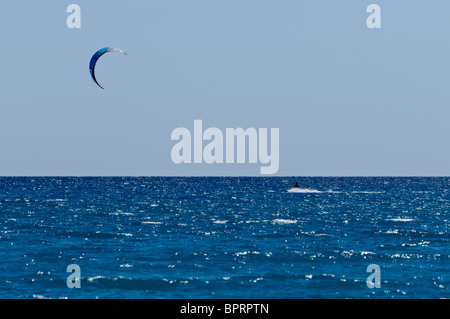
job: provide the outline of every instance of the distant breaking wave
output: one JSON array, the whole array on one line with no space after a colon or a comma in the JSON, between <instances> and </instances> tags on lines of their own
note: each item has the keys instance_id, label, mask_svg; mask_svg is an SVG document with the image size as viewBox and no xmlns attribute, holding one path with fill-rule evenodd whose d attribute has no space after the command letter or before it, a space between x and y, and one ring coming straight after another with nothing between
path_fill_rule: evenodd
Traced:
<instances>
[{"instance_id":1,"label":"distant breaking wave","mask_svg":"<svg viewBox=\"0 0 450 319\"><path fill-rule=\"evenodd\" d=\"M282 225L287 224L294 224L298 222L297 220L285 219L276 219L271 222L274 224L278 224Z\"/></svg>"},{"instance_id":2,"label":"distant breaking wave","mask_svg":"<svg viewBox=\"0 0 450 319\"><path fill-rule=\"evenodd\" d=\"M324 192L320 191L313 189L308 189L296 188L292 188L287 191L290 193L322 193Z\"/></svg>"},{"instance_id":3,"label":"distant breaking wave","mask_svg":"<svg viewBox=\"0 0 450 319\"><path fill-rule=\"evenodd\" d=\"M300 188L292 188L287 191L290 193L343 193L339 191L328 190L326 191L319 191L319 190L304 188L306 189Z\"/></svg>"},{"instance_id":4,"label":"distant breaking wave","mask_svg":"<svg viewBox=\"0 0 450 319\"><path fill-rule=\"evenodd\" d=\"M390 219L385 219L391 221L396 221L405 222L414 221L414 219L408 218L388 218Z\"/></svg>"},{"instance_id":5,"label":"distant breaking wave","mask_svg":"<svg viewBox=\"0 0 450 319\"><path fill-rule=\"evenodd\" d=\"M303 188L292 188L287 191L287 192L292 193L347 193L349 192L335 191L333 190L321 191L313 189ZM384 192L376 191L353 191L350 193L355 194L380 194Z\"/></svg>"}]
</instances>

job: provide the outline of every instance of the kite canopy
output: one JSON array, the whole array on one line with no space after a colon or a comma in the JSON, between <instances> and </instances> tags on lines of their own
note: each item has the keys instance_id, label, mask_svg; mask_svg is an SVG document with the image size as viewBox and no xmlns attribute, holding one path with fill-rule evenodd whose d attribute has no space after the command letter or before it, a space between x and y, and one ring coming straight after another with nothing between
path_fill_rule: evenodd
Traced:
<instances>
[{"instance_id":1,"label":"kite canopy","mask_svg":"<svg viewBox=\"0 0 450 319\"><path fill-rule=\"evenodd\" d=\"M97 81L95 76L95 72L94 72L96 64L99 58L104 54L108 52L114 51L122 53L126 55L127 54L123 51L119 49L110 47L106 47L97 51L92 57L90 61L89 67L91 76L94 81L99 87L103 89L103 88Z\"/></svg>"}]
</instances>

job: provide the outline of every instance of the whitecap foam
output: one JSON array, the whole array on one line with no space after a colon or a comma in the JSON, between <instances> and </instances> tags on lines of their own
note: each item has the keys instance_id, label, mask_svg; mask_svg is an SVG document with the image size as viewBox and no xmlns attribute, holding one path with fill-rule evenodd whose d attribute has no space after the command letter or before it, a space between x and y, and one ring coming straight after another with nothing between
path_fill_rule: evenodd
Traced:
<instances>
[{"instance_id":1,"label":"whitecap foam","mask_svg":"<svg viewBox=\"0 0 450 319\"><path fill-rule=\"evenodd\" d=\"M134 213L126 212L124 212L120 210L117 210L119 211L108 213L111 215L117 215L132 216L134 215Z\"/></svg>"},{"instance_id":2,"label":"whitecap foam","mask_svg":"<svg viewBox=\"0 0 450 319\"><path fill-rule=\"evenodd\" d=\"M405 222L414 221L414 219L408 218L392 218L388 219L385 219L391 221L396 221Z\"/></svg>"},{"instance_id":3,"label":"whitecap foam","mask_svg":"<svg viewBox=\"0 0 450 319\"><path fill-rule=\"evenodd\" d=\"M361 251L360 254L363 255L375 255L375 253L370 251Z\"/></svg>"},{"instance_id":4,"label":"whitecap foam","mask_svg":"<svg viewBox=\"0 0 450 319\"><path fill-rule=\"evenodd\" d=\"M120 235L127 237L131 237L134 235L130 233L121 233Z\"/></svg>"},{"instance_id":5,"label":"whitecap foam","mask_svg":"<svg viewBox=\"0 0 450 319\"><path fill-rule=\"evenodd\" d=\"M262 253L261 252L255 251L243 251L241 252L237 252L233 254L236 256L241 256L245 255L250 254L258 255Z\"/></svg>"},{"instance_id":6,"label":"whitecap foam","mask_svg":"<svg viewBox=\"0 0 450 319\"><path fill-rule=\"evenodd\" d=\"M227 220L214 220L213 223L218 224L224 224L228 222Z\"/></svg>"},{"instance_id":7,"label":"whitecap foam","mask_svg":"<svg viewBox=\"0 0 450 319\"><path fill-rule=\"evenodd\" d=\"M325 191L320 191L315 189L303 188L292 188L288 190L287 191L287 192L292 193L343 193L340 191L329 190Z\"/></svg>"},{"instance_id":8,"label":"whitecap foam","mask_svg":"<svg viewBox=\"0 0 450 319\"><path fill-rule=\"evenodd\" d=\"M388 230L384 232L380 232L382 233L387 234L399 234L399 230L395 229L393 230Z\"/></svg>"},{"instance_id":9,"label":"whitecap foam","mask_svg":"<svg viewBox=\"0 0 450 319\"><path fill-rule=\"evenodd\" d=\"M308 189L296 188L292 188L287 191L287 192L292 193L321 193L323 192L313 189Z\"/></svg>"},{"instance_id":10,"label":"whitecap foam","mask_svg":"<svg viewBox=\"0 0 450 319\"><path fill-rule=\"evenodd\" d=\"M281 225L288 224L293 224L298 222L298 220L282 219L276 219L272 221L273 224L277 224Z\"/></svg>"},{"instance_id":11,"label":"whitecap foam","mask_svg":"<svg viewBox=\"0 0 450 319\"><path fill-rule=\"evenodd\" d=\"M125 280L130 281L134 279L124 277L122 276L111 277L107 277L99 275L100 276L93 276L88 278L87 281L92 283L104 281L114 281Z\"/></svg>"},{"instance_id":12,"label":"whitecap foam","mask_svg":"<svg viewBox=\"0 0 450 319\"><path fill-rule=\"evenodd\" d=\"M86 280L88 281L91 282L93 282L100 279L104 279L106 277L100 276L92 276L94 277L90 277Z\"/></svg>"}]
</instances>

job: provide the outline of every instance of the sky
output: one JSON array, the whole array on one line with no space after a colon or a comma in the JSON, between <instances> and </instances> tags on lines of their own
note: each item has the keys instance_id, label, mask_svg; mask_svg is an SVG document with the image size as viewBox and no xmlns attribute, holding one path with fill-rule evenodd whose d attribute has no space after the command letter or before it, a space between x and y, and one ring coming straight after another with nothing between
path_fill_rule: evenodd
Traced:
<instances>
[{"instance_id":1,"label":"sky","mask_svg":"<svg viewBox=\"0 0 450 319\"><path fill-rule=\"evenodd\" d=\"M230 0L110 1L48 1L1 1L0 6L0 36L2 65L0 76L0 176L259 176L261 164L174 164L171 158L171 132L180 126L193 130L194 120L203 120L203 128L216 127L225 132L225 128L279 128L280 165L277 175L286 176L450 176L450 66L450 1L309 0L305 1ZM88 67L91 56L99 49L108 46L120 48L129 54L108 53L99 60L96 69L97 80L105 89L101 89L91 80ZM368 29L366 7L373 2L381 7L381 29ZM77 3L81 9L81 29L69 29L66 24L68 4Z\"/></svg>"}]
</instances>

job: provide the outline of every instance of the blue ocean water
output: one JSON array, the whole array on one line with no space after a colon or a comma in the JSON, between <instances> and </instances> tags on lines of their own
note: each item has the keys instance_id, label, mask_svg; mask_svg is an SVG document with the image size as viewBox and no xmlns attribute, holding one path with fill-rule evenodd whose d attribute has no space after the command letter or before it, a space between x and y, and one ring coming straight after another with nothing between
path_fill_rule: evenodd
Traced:
<instances>
[{"instance_id":1,"label":"blue ocean water","mask_svg":"<svg viewBox=\"0 0 450 319\"><path fill-rule=\"evenodd\" d=\"M185 177L5 177L0 179L0 298L450 298L450 293L450 190L450 178L307 177ZM81 288L68 288L66 283L69 264L77 264L81 270ZM379 266L380 288L369 288L367 267L373 263ZM300 183L300 189L291 189L296 180Z\"/></svg>"}]
</instances>

